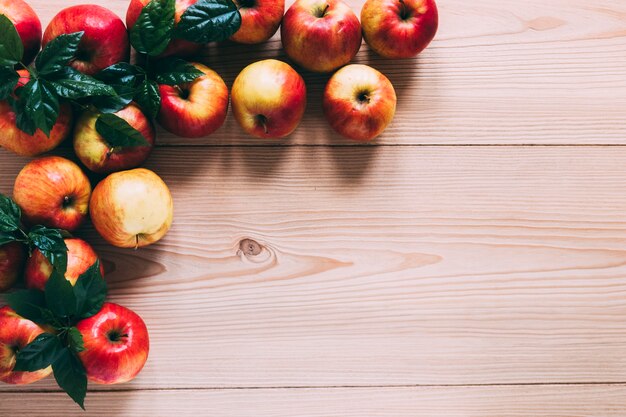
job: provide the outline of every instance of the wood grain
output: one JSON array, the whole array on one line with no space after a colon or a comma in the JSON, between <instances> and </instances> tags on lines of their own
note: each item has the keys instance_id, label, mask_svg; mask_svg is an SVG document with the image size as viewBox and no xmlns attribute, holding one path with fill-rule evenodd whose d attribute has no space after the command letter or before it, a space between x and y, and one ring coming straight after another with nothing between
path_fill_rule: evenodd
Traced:
<instances>
[{"instance_id":1,"label":"wood grain","mask_svg":"<svg viewBox=\"0 0 626 417\"><path fill-rule=\"evenodd\" d=\"M470 2L459 0L438 0L441 17L440 31L432 46L416 59L393 61L381 59L368 51L365 44L356 61L370 64L385 73L395 85L399 96L398 113L392 126L376 143L387 144L623 144L626 137L626 77L623 70L626 65L626 4L621 0L480 0ZM207 48L203 61L218 71L230 85L240 70L253 61L263 58L285 59L278 35L267 44L255 47L226 44ZM332 133L321 113L321 91L328 77L303 72L309 88L309 108L301 126L286 144L351 144ZM202 144L206 145L233 144L252 145L260 142L245 136L230 114L224 127L211 137L200 139L182 139L161 131L158 138L159 143L169 145ZM59 2L44 0L30 0L45 25L60 8ZM105 5L124 17L129 0L108 0ZM358 14L363 0L348 0ZM84 0L63 0L63 5L81 4Z\"/></svg>"},{"instance_id":2,"label":"wood grain","mask_svg":"<svg viewBox=\"0 0 626 417\"><path fill-rule=\"evenodd\" d=\"M152 336L152 356L146 369L129 388L347 386L402 384L468 384L626 381L626 310L625 193L619 192L626 179L626 149L594 147L446 147L246 148L160 148L149 163L171 186L176 204L175 227L161 244L139 251L116 251L103 244L89 229L80 234L94 242L106 261L112 299L138 311L147 320ZM10 192L13 178L25 161L0 153L0 192ZM51 380L30 389L52 388Z\"/></svg>"},{"instance_id":3,"label":"wood grain","mask_svg":"<svg viewBox=\"0 0 626 417\"><path fill-rule=\"evenodd\" d=\"M622 385L564 386L443 387L342 389L214 390L153 391L92 393L86 402L87 413L71 405L70 400L61 394L46 394L40 393L17 395L0 393L0 411L11 410L10 417L48 417L53 416L76 417L128 416L139 417L168 416L189 417L205 416L224 417L326 417L330 416L353 417L552 417L623 417L626 406L626 388Z\"/></svg>"}]
</instances>

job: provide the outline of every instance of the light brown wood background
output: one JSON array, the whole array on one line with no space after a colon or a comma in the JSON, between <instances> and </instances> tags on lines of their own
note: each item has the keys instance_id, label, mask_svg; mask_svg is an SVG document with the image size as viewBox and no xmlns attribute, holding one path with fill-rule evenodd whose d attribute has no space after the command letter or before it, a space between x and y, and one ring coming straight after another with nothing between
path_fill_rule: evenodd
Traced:
<instances>
[{"instance_id":1,"label":"light brown wood background","mask_svg":"<svg viewBox=\"0 0 626 417\"><path fill-rule=\"evenodd\" d=\"M400 107L392 128L373 145L354 145L331 133L318 109L326 76L304 74L310 89L310 105L300 129L286 142L263 142L246 137L230 116L223 129L203 140L179 139L160 131L160 147L148 163L171 186L177 207L174 229L159 245L137 251L112 250L87 226L80 234L94 244L106 262L111 300L128 306L144 316L152 336L151 356L143 373L133 383L111 387L92 386L84 414L48 380L25 388L0 386L0 416L130 416L383 417L609 417L626 415L626 147L626 130L626 3L622 0L440 0L441 27L435 43L417 59L390 63L371 54L365 45L357 58L385 72L397 87ZM222 74L229 85L246 64L262 57L284 57L278 36L264 46L251 48L228 44L207 49L204 60ZM0 192L10 193L15 175L27 161L0 150ZM78 4L83 0L30 0L45 24L63 5ZM124 16L128 0L99 2ZM360 11L361 0L350 1Z\"/></svg>"}]
</instances>

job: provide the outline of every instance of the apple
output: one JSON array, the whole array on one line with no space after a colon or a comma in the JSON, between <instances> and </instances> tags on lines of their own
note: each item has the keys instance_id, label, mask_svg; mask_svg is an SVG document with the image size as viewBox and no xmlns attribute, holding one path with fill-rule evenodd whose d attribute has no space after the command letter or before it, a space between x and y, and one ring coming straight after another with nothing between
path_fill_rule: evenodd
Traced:
<instances>
[{"instance_id":1,"label":"apple","mask_svg":"<svg viewBox=\"0 0 626 417\"><path fill-rule=\"evenodd\" d=\"M247 133L260 138L282 138L291 134L298 126L304 114L307 102L305 81L290 65L277 60L269 59L254 63L248 66L237 76L232 89L232 104L234 116L240 125Z\"/></svg>"},{"instance_id":2,"label":"apple","mask_svg":"<svg viewBox=\"0 0 626 417\"><path fill-rule=\"evenodd\" d=\"M32 321L23 318L17 314L9 307L5 306L0 309L0 381L11 384L21 385L33 383L46 377L51 374L52 370L50 367L34 372L14 372L13 369L15 365L17 352L32 342L38 336L45 331Z\"/></svg>"},{"instance_id":3,"label":"apple","mask_svg":"<svg viewBox=\"0 0 626 417\"><path fill-rule=\"evenodd\" d=\"M323 108L325 116L334 130L348 138L361 141L369 141L380 135L391 122L395 114L397 98L393 85L388 78L378 71L366 65L352 64L342 68L331 77L326 86L323 98Z\"/></svg>"},{"instance_id":4,"label":"apple","mask_svg":"<svg viewBox=\"0 0 626 417\"><path fill-rule=\"evenodd\" d=\"M173 219L173 200L169 189L160 177L150 170L139 168L132 170L119 172L110 175L98 184L94 190L90 204L90 215L94 226L103 238L116 247L133 248L143 247L154 243L161 239L170 229Z\"/></svg>"},{"instance_id":5,"label":"apple","mask_svg":"<svg viewBox=\"0 0 626 417\"><path fill-rule=\"evenodd\" d=\"M0 246L0 293L9 289L16 283L19 276L21 276L25 256L24 252L24 248L22 244L18 242L13 242Z\"/></svg>"},{"instance_id":6,"label":"apple","mask_svg":"<svg viewBox=\"0 0 626 417\"><path fill-rule=\"evenodd\" d=\"M30 64L34 59L41 47L42 31L42 26L40 21L34 10L23 0L0 0L0 14L5 15L13 24L22 41L24 48L22 63L26 65Z\"/></svg>"},{"instance_id":7,"label":"apple","mask_svg":"<svg viewBox=\"0 0 626 417\"><path fill-rule=\"evenodd\" d=\"M51 41L61 35L83 31L84 33L75 58L70 65L77 70L88 75L93 75L110 66L120 62L128 62L130 55L130 47L128 33L122 20L113 12L103 7L95 5L78 5L66 8L59 12L51 21L44 32L43 41L44 48Z\"/></svg>"},{"instance_id":8,"label":"apple","mask_svg":"<svg viewBox=\"0 0 626 417\"><path fill-rule=\"evenodd\" d=\"M196 54L202 49L203 45L191 42L181 39L172 39L167 47L160 57L179 56L185 57ZM131 0L126 17L126 23L129 30L134 26L140 15L143 9L151 0ZM176 0L175 5L175 22L177 25L180 21L182 16L187 9L199 0Z\"/></svg>"},{"instance_id":9,"label":"apple","mask_svg":"<svg viewBox=\"0 0 626 417\"><path fill-rule=\"evenodd\" d=\"M285 0L234 0L235 4L238 6L242 21L240 28L230 39L236 42L246 44L256 44L267 41L276 33L280 25L285 9Z\"/></svg>"},{"instance_id":10,"label":"apple","mask_svg":"<svg viewBox=\"0 0 626 417\"><path fill-rule=\"evenodd\" d=\"M438 11L434 0L366 0L361 12L361 20L363 28L363 35L367 44L377 53L386 58L408 58L416 56L428 46L435 36L438 26Z\"/></svg>"},{"instance_id":11,"label":"apple","mask_svg":"<svg viewBox=\"0 0 626 417\"><path fill-rule=\"evenodd\" d=\"M159 123L168 131L182 137L195 138L206 136L212 133L222 126L226 118L229 101L229 93L228 88L221 77L214 71L200 63L192 63L196 68L206 74L189 83L177 86L159 85L159 91L161 98L161 106L158 118Z\"/></svg>"},{"instance_id":12,"label":"apple","mask_svg":"<svg viewBox=\"0 0 626 417\"><path fill-rule=\"evenodd\" d=\"M20 206L24 220L30 225L43 225L48 227L74 231L81 225L87 214L91 188L90 182L78 165L67 159L56 156L49 156L32 161L25 166L18 175L15 181L13 196L16 203Z\"/></svg>"},{"instance_id":13,"label":"apple","mask_svg":"<svg viewBox=\"0 0 626 417\"><path fill-rule=\"evenodd\" d=\"M74 286L79 277L98 261L98 257L95 251L86 241L76 238L66 238L64 241L68 249L68 260L65 278ZM52 273L52 266L48 260L39 249L35 249L26 263L24 277L28 288L44 291L46 284ZM104 269L102 264L100 264L100 270L103 277L104 275Z\"/></svg>"},{"instance_id":14,"label":"apple","mask_svg":"<svg viewBox=\"0 0 626 417\"><path fill-rule=\"evenodd\" d=\"M33 157L50 151L54 149L70 135L73 125L73 115L71 106L66 103L61 103L58 118L48 137L41 130L37 130L33 135L29 135L18 128L16 124L16 115L11 106L7 101L0 101L0 138L0 146L19 155L24 156ZM27 70L19 70L20 79L17 86L25 86L29 79Z\"/></svg>"},{"instance_id":15,"label":"apple","mask_svg":"<svg viewBox=\"0 0 626 417\"><path fill-rule=\"evenodd\" d=\"M281 30L281 35L283 46L287 55L299 65L309 70L317 72L331 72L349 63L359 51L362 41L361 28L358 18L347 4L340 0L297 0L287 11L283 19Z\"/></svg>"},{"instance_id":16,"label":"apple","mask_svg":"<svg viewBox=\"0 0 626 417\"><path fill-rule=\"evenodd\" d=\"M76 327L83 336L85 350L79 353L79 357L85 368L89 380L101 384L116 384L128 382L135 378L145 365L149 352L149 337L146 325L139 315L128 309L119 305L111 303L105 303L99 313L78 323Z\"/></svg>"},{"instance_id":17,"label":"apple","mask_svg":"<svg viewBox=\"0 0 626 417\"><path fill-rule=\"evenodd\" d=\"M149 145L133 147L112 147L106 141L96 130L96 123L100 113L86 111L80 118L75 126L73 142L75 153L84 165L91 171L104 174L138 167L148 158L152 151L155 141L155 130L151 121L136 104L131 104L114 114L126 121L134 128L140 132Z\"/></svg>"}]
</instances>

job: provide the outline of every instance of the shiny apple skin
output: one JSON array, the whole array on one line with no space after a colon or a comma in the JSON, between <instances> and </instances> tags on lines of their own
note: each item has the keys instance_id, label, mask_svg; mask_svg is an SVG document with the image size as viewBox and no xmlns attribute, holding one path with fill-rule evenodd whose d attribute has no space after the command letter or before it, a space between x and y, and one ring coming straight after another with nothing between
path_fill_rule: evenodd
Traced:
<instances>
[{"instance_id":1,"label":"shiny apple skin","mask_svg":"<svg viewBox=\"0 0 626 417\"><path fill-rule=\"evenodd\" d=\"M3 292L11 288L16 282L21 275L23 271L25 256L25 250L23 245L18 242L13 242L0 246L0 292Z\"/></svg>"},{"instance_id":2,"label":"shiny apple skin","mask_svg":"<svg viewBox=\"0 0 626 417\"><path fill-rule=\"evenodd\" d=\"M48 137L41 130L37 130L34 135L29 135L19 129L16 124L16 115L7 101L0 101L0 141L0 146L8 150L21 156L33 157L50 151L54 149L70 135L73 125L73 113L70 105L61 102L59 114L56 122L51 131ZM28 71L24 70L19 70L20 79L17 86L22 87L28 83L30 78Z\"/></svg>"},{"instance_id":3,"label":"shiny apple skin","mask_svg":"<svg viewBox=\"0 0 626 417\"><path fill-rule=\"evenodd\" d=\"M70 65L77 70L88 75L93 75L110 66L122 62L128 62L130 57L130 44L126 27L121 19L113 12L103 7L95 5L77 5L61 10L51 21L44 32L43 41L44 48L51 41L61 35L85 31L78 48L77 58L72 61Z\"/></svg>"},{"instance_id":4,"label":"shiny apple skin","mask_svg":"<svg viewBox=\"0 0 626 417\"><path fill-rule=\"evenodd\" d=\"M238 7L242 18L241 28L229 39L236 42L246 44L256 44L264 42L268 40L277 32L283 17L285 10L285 0L233 0Z\"/></svg>"},{"instance_id":5,"label":"shiny apple skin","mask_svg":"<svg viewBox=\"0 0 626 417\"><path fill-rule=\"evenodd\" d=\"M139 315L124 307L111 303L105 303L99 313L87 319L80 321L76 326L83 336L85 351L79 353L79 358L85 367L88 379L93 382L108 385L128 382L135 378L145 365L149 354L149 335L146 325ZM110 336L121 336L115 341L111 340Z\"/></svg>"},{"instance_id":6,"label":"shiny apple skin","mask_svg":"<svg viewBox=\"0 0 626 417\"><path fill-rule=\"evenodd\" d=\"M191 56L199 53L203 46L203 45L191 42L181 39L172 39L163 53L158 57L168 57L172 56L185 57ZM131 0L126 17L126 23L129 30L134 26L140 15L144 6L148 4L151 0ZM175 20L176 24L179 22L183 14L191 5L195 4L199 0L176 0L175 7Z\"/></svg>"},{"instance_id":7,"label":"shiny apple skin","mask_svg":"<svg viewBox=\"0 0 626 417\"><path fill-rule=\"evenodd\" d=\"M331 77L326 86L323 98L323 104L324 114L334 130L347 138L360 141L369 141L380 135L392 121L396 111L397 97L393 86L387 77L378 71L366 65L352 64L342 68Z\"/></svg>"},{"instance_id":8,"label":"shiny apple skin","mask_svg":"<svg viewBox=\"0 0 626 417\"><path fill-rule=\"evenodd\" d=\"M196 68L206 74L190 83L176 87L167 85L159 85L159 92L162 100L158 120L162 127L178 136L189 138L198 138L210 135L222 126L227 116L229 100L229 93L228 88L222 78L214 71L200 63L192 63ZM182 96L182 92L187 92L187 97Z\"/></svg>"},{"instance_id":9,"label":"shiny apple skin","mask_svg":"<svg viewBox=\"0 0 626 417\"><path fill-rule=\"evenodd\" d=\"M276 139L288 136L297 128L304 114L307 102L305 81L291 66L283 62L271 59L254 63L245 68L237 77L232 87L232 106L235 117L242 128L248 133L259 138L268 139Z\"/></svg>"},{"instance_id":10,"label":"shiny apple skin","mask_svg":"<svg viewBox=\"0 0 626 417\"><path fill-rule=\"evenodd\" d=\"M132 170L119 172L110 175L98 184L94 190L90 205L90 214L93 225L103 238L115 246L125 248L137 248L147 246L154 243L163 238L170 228L173 220L173 200L169 189L160 177L150 170L139 168Z\"/></svg>"},{"instance_id":11,"label":"shiny apple skin","mask_svg":"<svg viewBox=\"0 0 626 417\"><path fill-rule=\"evenodd\" d=\"M56 156L50 156L33 160L25 166L16 178L13 195L15 201L22 210L23 219L30 225L40 225L72 231L78 229L87 216L91 189L90 182L79 166L67 159Z\"/></svg>"},{"instance_id":12,"label":"shiny apple skin","mask_svg":"<svg viewBox=\"0 0 626 417\"><path fill-rule=\"evenodd\" d=\"M397 59L414 57L424 50L435 37L438 27L438 10L434 0L367 0L361 11L361 19L365 41L375 52L386 58Z\"/></svg>"},{"instance_id":13,"label":"shiny apple skin","mask_svg":"<svg viewBox=\"0 0 626 417\"><path fill-rule=\"evenodd\" d=\"M68 249L68 260L65 278L74 286L80 275L86 272L99 259L92 246L82 239L76 238L66 238L64 241ZM44 290L47 282L52 272L52 266L46 257L36 248L27 261L24 276L27 287L33 289ZM102 276L104 276L104 269L101 262L100 269Z\"/></svg>"},{"instance_id":14,"label":"shiny apple skin","mask_svg":"<svg viewBox=\"0 0 626 417\"><path fill-rule=\"evenodd\" d=\"M35 11L23 0L0 0L0 13L8 17L14 25L24 47L24 53L22 62L26 65L30 64L40 50L42 37L42 25Z\"/></svg>"},{"instance_id":15,"label":"shiny apple skin","mask_svg":"<svg viewBox=\"0 0 626 417\"><path fill-rule=\"evenodd\" d=\"M19 385L23 385L33 383L42 379L50 375L52 371L51 367L41 370L33 372L12 372L15 365L16 357L15 348L22 349L34 340L36 337L45 331L32 321L23 318L17 315L9 306L0 308L0 381L10 384Z\"/></svg>"},{"instance_id":16,"label":"shiny apple skin","mask_svg":"<svg viewBox=\"0 0 626 417\"><path fill-rule=\"evenodd\" d=\"M135 168L143 164L149 157L154 147L156 136L154 125L136 104L130 104L115 114L126 121L134 128L139 131L149 144L148 146L128 147L120 148L111 147L106 141L96 130L96 122L100 114L88 111L84 112L78 121L74 130L74 136L73 143L75 152L79 159L90 171L101 174L105 174Z\"/></svg>"},{"instance_id":17,"label":"shiny apple skin","mask_svg":"<svg viewBox=\"0 0 626 417\"><path fill-rule=\"evenodd\" d=\"M357 54L361 46L362 41L361 26L357 17L349 6L341 0L297 0L287 11L283 19L281 30L281 39L286 53L297 64L309 70L316 72L331 72L349 63ZM317 16L327 7L326 11L322 17Z\"/></svg>"}]
</instances>

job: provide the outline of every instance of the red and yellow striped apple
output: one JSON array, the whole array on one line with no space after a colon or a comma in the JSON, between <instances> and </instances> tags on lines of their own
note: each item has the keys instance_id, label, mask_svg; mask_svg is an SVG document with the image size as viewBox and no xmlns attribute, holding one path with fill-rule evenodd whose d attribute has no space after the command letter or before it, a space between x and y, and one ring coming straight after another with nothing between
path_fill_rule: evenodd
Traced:
<instances>
[{"instance_id":1,"label":"red and yellow striped apple","mask_svg":"<svg viewBox=\"0 0 626 417\"><path fill-rule=\"evenodd\" d=\"M12 242L1 246L0 247L0 292L10 289L21 275L23 271L25 253L24 246L18 242Z\"/></svg>"},{"instance_id":2,"label":"red and yellow striped apple","mask_svg":"<svg viewBox=\"0 0 626 417\"><path fill-rule=\"evenodd\" d=\"M232 89L232 104L234 116L240 125L247 133L260 138L282 138L291 134L298 126L304 114L307 102L305 81L290 65L280 61L271 59L257 62L248 66L237 76Z\"/></svg>"},{"instance_id":3,"label":"red and yellow striped apple","mask_svg":"<svg viewBox=\"0 0 626 417\"><path fill-rule=\"evenodd\" d=\"M438 26L438 11L434 0L367 0L361 11L361 23L363 27L363 35L367 44L380 55L387 58L408 58L416 56L428 46L435 36Z\"/></svg>"},{"instance_id":4,"label":"red and yellow striped apple","mask_svg":"<svg viewBox=\"0 0 626 417\"><path fill-rule=\"evenodd\" d=\"M233 0L238 5L242 20L241 27L230 39L238 43L251 44L256 44L267 41L276 33L279 27L285 11L285 0Z\"/></svg>"}]
</instances>

